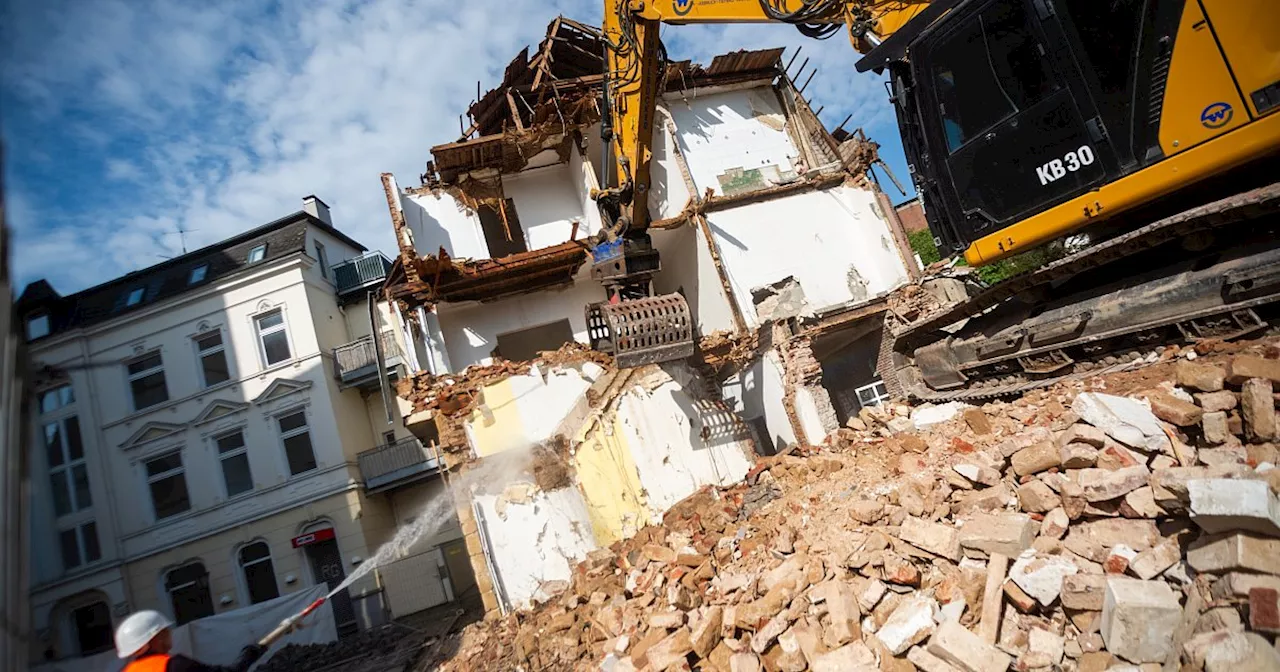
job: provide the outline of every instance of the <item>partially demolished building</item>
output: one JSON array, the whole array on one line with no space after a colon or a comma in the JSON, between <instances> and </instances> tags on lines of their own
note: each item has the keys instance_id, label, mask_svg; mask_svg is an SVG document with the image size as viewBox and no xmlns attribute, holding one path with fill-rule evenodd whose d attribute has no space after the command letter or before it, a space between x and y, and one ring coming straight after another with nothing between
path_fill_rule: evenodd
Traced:
<instances>
[{"instance_id":1,"label":"partially demolished building","mask_svg":"<svg viewBox=\"0 0 1280 672\"><path fill-rule=\"evenodd\" d=\"M917 274L914 258L888 199L866 175L876 147L858 134L835 136L823 126L781 65L782 49L727 53L704 65L668 62L653 140L650 232L663 266L653 281L656 294L679 293L688 301L699 349L691 360L621 370L581 345L590 342L585 306L605 299L604 289L591 277L587 239L601 231L601 218L591 194L605 185L600 134L601 38L597 30L561 17L531 56L526 48L507 66L501 85L479 97L467 110L470 123L458 141L435 147L420 186L403 187L392 174L381 176L400 252L385 289L413 336L418 374L400 383L399 392L414 408L408 426L441 446L459 487L453 488L476 574L489 608L521 605L547 591L547 582L567 578L572 561L659 518L671 505L704 485L734 483L749 469L751 452L769 453L787 444L817 442L860 408L887 396L875 373L885 295Z\"/></svg>"}]
</instances>

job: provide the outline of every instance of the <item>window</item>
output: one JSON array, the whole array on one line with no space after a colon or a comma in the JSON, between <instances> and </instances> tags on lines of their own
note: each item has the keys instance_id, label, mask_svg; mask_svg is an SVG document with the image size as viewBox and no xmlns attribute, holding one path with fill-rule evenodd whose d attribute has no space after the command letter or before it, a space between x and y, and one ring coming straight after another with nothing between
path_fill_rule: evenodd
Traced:
<instances>
[{"instance_id":1,"label":"window","mask_svg":"<svg viewBox=\"0 0 1280 672\"><path fill-rule=\"evenodd\" d=\"M155 515L157 520L179 514L190 509L190 503L180 451L146 461L145 467Z\"/></svg>"},{"instance_id":2,"label":"window","mask_svg":"<svg viewBox=\"0 0 1280 672\"><path fill-rule=\"evenodd\" d=\"M1058 86L1047 68L1044 47L1036 41L1021 3L1002 3L988 8L947 36L933 51L931 58L934 63L933 76L948 149L953 152L1005 119L1039 101Z\"/></svg>"},{"instance_id":3,"label":"window","mask_svg":"<svg viewBox=\"0 0 1280 672\"><path fill-rule=\"evenodd\" d=\"M321 242L317 241L314 243L316 254L316 258L319 265L322 277L328 279L328 264L326 251L324 246Z\"/></svg>"},{"instance_id":4,"label":"window","mask_svg":"<svg viewBox=\"0 0 1280 672\"><path fill-rule=\"evenodd\" d=\"M208 269L209 268L208 264L202 264L192 269L189 276L189 284L193 285L202 281L206 278Z\"/></svg>"},{"instance_id":5,"label":"window","mask_svg":"<svg viewBox=\"0 0 1280 672\"><path fill-rule=\"evenodd\" d=\"M77 417L71 416L55 422L46 424L43 429L46 456L48 464L55 512L59 517L88 508L92 504L82 442Z\"/></svg>"},{"instance_id":6,"label":"window","mask_svg":"<svg viewBox=\"0 0 1280 672\"><path fill-rule=\"evenodd\" d=\"M277 418L289 468L292 475L296 475L316 468L317 464L313 451L305 411L299 411Z\"/></svg>"},{"instance_id":7,"label":"window","mask_svg":"<svg viewBox=\"0 0 1280 672\"><path fill-rule=\"evenodd\" d=\"M278 309L256 317L255 319L260 341L262 354L266 367L291 359L291 354L282 311Z\"/></svg>"},{"instance_id":8,"label":"window","mask_svg":"<svg viewBox=\"0 0 1280 672\"><path fill-rule=\"evenodd\" d=\"M131 290L129 292L126 299L126 307L131 307L141 303L145 295L145 287L139 287Z\"/></svg>"},{"instance_id":9,"label":"window","mask_svg":"<svg viewBox=\"0 0 1280 672\"><path fill-rule=\"evenodd\" d=\"M513 361L525 361L534 359L540 351L555 351L566 343L575 341L571 323L566 319L555 322L497 336L497 354L506 359Z\"/></svg>"},{"instance_id":10,"label":"window","mask_svg":"<svg viewBox=\"0 0 1280 672\"><path fill-rule=\"evenodd\" d=\"M39 399L40 413L48 413L59 409L74 403L75 399L73 389L70 385L61 385L61 386L47 390L41 393Z\"/></svg>"},{"instance_id":11,"label":"window","mask_svg":"<svg viewBox=\"0 0 1280 672\"><path fill-rule=\"evenodd\" d=\"M249 597L250 604L255 604L279 597L279 591L268 546L265 542L254 542L241 549L238 555Z\"/></svg>"},{"instance_id":12,"label":"window","mask_svg":"<svg viewBox=\"0 0 1280 672\"><path fill-rule=\"evenodd\" d=\"M112 624L109 606L101 600L73 610L71 616L71 621L76 633L79 652L80 657L87 656L105 652L114 649Z\"/></svg>"},{"instance_id":13,"label":"window","mask_svg":"<svg viewBox=\"0 0 1280 672\"><path fill-rule=\"evenodd\" d=\"M247 448L244 440L243 431L238 430L233 433L219 437L215 440L219 455L227 497L231 497L253 489L253 483L247 453Z\"/></svg>"},{"instance_id":14,"label":"window","mask_svg":"<svg viewBox=\"0 0 1280 672\"><path fill-rule=\"evenodd\" d=\"M195 337L195 341L203 379L204 386L207 387L221 383L230 379L230 374L222 338L220 331L216 331Z\"/></svg>"},{"instance_id":15,"label":"window","mask_svg":"<svg viewBox=\"0 0 1280 672\"><path fill-rule=\"evenodd\" d=\"M478 213L490 257L495 259L517 253L527 251L527 244L512 199L504 199L498 209L485 205L479 206Z\"/></svg>"},{"instance_id":16,"label":"window","mask_svg":"<svg viewBox=\"0 0 1280 672\"><path fill-rule=\"evenodd\" d=\"M252 248L248 254L247 258L247 262L251 264L261 262L265 257L267 249L267 244L261 244Z\"/></svg>"},{"instance_id":17,"label":"window","mask_svg":"<svg viewBox=\"0 0 1280 672\"><path fill-rule=\"evenodd\" d=\"M861 407L877 406L890 398L885 385L882 381L877 381L868 385L857 388L855 391L859 403Z\"/></svg>"},{"instance_id":18,"label":"window","mask_svg":"<svg viewBox=\"0 0 1280 672\"><path fill-rule=\"evenodd\" d=\"M181 625L197 619L215 614L209 587L208 573L200 562L195 562L172 570L165 576L165 588L170 597L176 624Z\"/></svg>"},{"instance_id":19,"label":"window","mask_svg":"<svg viewBox=\"0 0 1280 672\"><path fill-rule=\"evenodd\" d=\"M49 315L44 314L29 317L26 321L26 337L29 342L49 335L50 331L50 322Z\"/></svg>"},{"instance_id":20,"label":"window","mask_svg":"<svg viewBox=\"0 0 1280 672\"><path fill-rule=\"evenodd\" d=\"M159 352L153 352L127 364L128 376L135 410L141 410L165 402L168 398L161 356Z\"/></svg>"},{"instance_id":21,"label":"window","mask_svg":"<svg viewBox=\"0 0 1280 672\"><path fill-rule=\"evenodd\" d=\"M390 445L396 443L396 437L394 431L386 431L383 435L383 439L384 445Z\"/></svg>"},{"instance_id":22,"label":"window","mask_svg":"<svg viewBox=\"0 0 1280 672\"><path fill-rule=\"evenodd\" d=\"M60 544L64 570L68 571L81 566L101 559L101 551L96 529L96 522L90 521L70 529L62 530L60 534Z\"/></svg>"}]
</instances>

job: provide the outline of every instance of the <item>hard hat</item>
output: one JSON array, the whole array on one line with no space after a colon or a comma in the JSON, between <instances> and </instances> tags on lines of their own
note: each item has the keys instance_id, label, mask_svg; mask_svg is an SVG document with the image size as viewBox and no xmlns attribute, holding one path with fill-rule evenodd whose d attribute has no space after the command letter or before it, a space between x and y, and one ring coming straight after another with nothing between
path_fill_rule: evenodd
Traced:
<instances>
[{"instance_id":1,"label":"hard hat","mask_svg":"<svg viewBox=\"0 0 1280 672\"><path fill-rule=\"evenodd\" d=\"M128 658L140 651L158 634L164 630L173 626L173 622L166 616L154 610L143 610L130 615L120 624L115 633L115 643L119 658L123 659Z\"/></svg>"}]
</instances>

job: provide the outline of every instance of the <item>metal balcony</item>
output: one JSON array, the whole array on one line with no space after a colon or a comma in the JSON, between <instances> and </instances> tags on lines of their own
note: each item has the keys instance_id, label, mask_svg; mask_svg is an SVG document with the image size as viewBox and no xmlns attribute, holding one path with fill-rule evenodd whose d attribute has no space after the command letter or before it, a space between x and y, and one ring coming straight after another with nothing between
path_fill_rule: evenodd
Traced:
<instances>
[{"instance_id":1,"label":"metal balcony","mask_svg":"<svg viewBox=\"0 0 1280 672\"><path fill-rule=\"evenodd\" d=\"M332 266L335 289L341 303L365 299L368 290L381 286L390 270L393 262L379 252L373 251Z\"/></svg>"},{"instance_id":2,"label":"metal balcony","mask_svg":"<svg viewBox=\"0 0 1280 672\"><path fill-rule=\"evenodd\" d=\"M386 490L420 480L438 472L441 464L437 455L414 437L409 437L390 444L385 444L357 455L357 462L366 491L370 493Z\"/></svg>"},{"instance_id":3,"label":"metal balcony","mask_svg":"<svg viewBox=\"0 0 1280 672\"><path fill-rule=\"evenodd\" d=\"M334 349L335 376L342 388L357 387L369 387L376 388L379 384L379 371L377 365L377 353L372 336L366 336ZM393 332L382 332L381 337L383 360L388 376L398 375L400 366L404 363L403 354Z\"/></svg>"}]
</instances>

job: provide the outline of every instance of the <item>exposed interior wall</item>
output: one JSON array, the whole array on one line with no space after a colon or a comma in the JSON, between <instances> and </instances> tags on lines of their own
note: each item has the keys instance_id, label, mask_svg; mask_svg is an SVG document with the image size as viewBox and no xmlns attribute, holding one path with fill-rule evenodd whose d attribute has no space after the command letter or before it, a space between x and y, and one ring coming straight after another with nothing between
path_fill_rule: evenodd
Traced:
<instances>
[{"instance_id":1,"label":"exposed interior wall","mask_svg":"<svg viewBox=\"0 0 1280 672\"><path fill-rule=\"evenodd\" d=\"M599 161L598 157L585 154L585 149L574 144L571 149L568 163L569 179L574 188L576 197L582 211L584 219L579 235L593 235L600 230L602 221L598 207L590 195L592 189L599 189L599 184L593 162Z\"/></svg>"},{"instance_id":2,"label":"exposed interior wall","mask_svg":"<svg viewBox=\"0 0 1280 672\"><path fill-rule=\"evenodd\" d=\"M683 364L676 363L663 368L647 367L640 372L641 379L623 395L619 403L617 416L636 465L649 513L655 518L704 485L730 485L742 479L751 467L753 453L749 427L724 406L692 392L696 375Z\"/></svg>"},{"instance_id":3,"label":"exposed interior wall","mask_svg":"<svg viewBox=\"0 0 1280 672\"><path fill-rule=\"evenodd\" d=\"M474 454L480 458L515 450L524 450L550 440L563 421L575 408L593 382L603 373L603 369L592 363L584 363L580 369L569 367L556 367L547 371L534 370L527 374L507 377L482 389L480 402L465 423L465 429Z\"/></svg>"},{"instance_id":4,"label":"exposed interior wall","mask_svg":"<svg viewBox=\"0 0 1280 672\"><path fill-rule=\"evenodd\" d=\"M637 467L620 416L615 415L587 424L580 435L575 438L575 448L572 459L578 486L582 490L595 537L600 544L605 545L630 537L652 520Z\"/></svg>"},{"instance_id":5,"label":"exposed interior wall","mask_svg":"<svg viewBox=\"0 0 1280 672\"><path fill-rule=\"evenodd\" d=\"M651 148L652 153L650 168L651 183L648 200L651 218L658 219L671 218L680 213L692 195L681 171L675 149L675 143L667 127L671 118L668 105L659 105L655 119Z\"/></svg>"},{"instance_id":6,"label":"exposed interior wall","mask_svg":"<svg viewBox=\"0 0 1280 672\"><path fill-rule=\"evenodd\" d=\"M667 95L666 101L675 123L679 144L684 151L698 194L711 187L718 194L726 193L720 178L735 169L749 170L754 169L780 177L795 170L795 161L801 155L786 131L786 120L780 103L771 85L765 84L748 89L708 94L691 92ZM671 177L679 180L678 172Z\"/></svg>"},{"instance_id":7,"label":"exposed interior wall","mask_svg":"<svg viewBox=\"0 0 1280 672\"><path fill-rule=\"evenodd\" d=\"M572 238L574 220L578 222L578 238L586 237L587 222L575 183L578 177L568 164L562 163L503 176L502 185L505 196L513 201L529 251L564 243Z\"/></svg>"},{"instance_id":8,"label":"exposed interior wall","mask_svg":"<svg viewBox=\"0 0 1280 672\"><path fill-rule=\"evenodd\" d=\"M471 258L482 259L490 257L478 216L474 212L445 192L434 193L401 194L401 201L406 224L413 238L413 246L419 255L436 254L442 246L453 258Z\"/></svg>"},{"instance_id":9,"label":"exposed interior wall","mask_svg":"<svg viewBox=\"0 0 1280 672\"><path fill-rule=\"evenodd\" d=\"M775 451L796 442L796 436L785 410L784 398L785 392L781 362L775 352L769 351L726 379L721 385L722 394L736 413L756 427L760 440L765 441Z\"/></svg>"},{"instance_id":10,"label":"exposed interior wall","mask_svg":"<svg viewBox=\"0 0 1280 672\"><path fill-rule=\"evenodd\" d=\"M473 499L481 508L492 561L500 578L501 588L513 608L527 607L531 600L540 595L539 588L545 581L570 580L573 566L598 546L592 532L592 525L586 506L578 489L569 487L547 492L534 492L526 503L511 502L496 494L477 494Z\"/></svg>"},{"instance_id":11,"label":"exposed interior wall","mask_svg":"<svg viewBox=\"0 0 1280 672\"><path fill-rule=\"evenodd\" d=\"M708 219L735 294L751 327L762 324L754 309L752 290L792 277L800 283L808 312L847 303L858 303L886 293L908 280L906 270L892 241L891 233L879 214L872 191L840 186L826 190L801 193L707 214Z\"/></svg>"},{"instance_id":12,"label":"exposed interior wall","mask_svg":"<svg viewBox=\"0 0 1280 672\"><path fill-rule=\"evenodd\" d=\"M861 407L856 394L857 389L880 380L876 372L882 330L877 327L864 335L847 342L832 344L836 347L819 349L824 344L815 342L815 354L821 359L823 371L822 384L829 392L840 423L846 422L848 418L857 414Z\"/></svg>"},{"instance_id":13,"label":"exposed interior wall","mask_svg":"<svg viewBox=\"0 0 1280 672\"><path fill-rule=\"evenodd\" d=\"M654 279L655 290L660 294L681 293L687 300L699 334L704 335L720 330L733 330L734 324L728 300L701 231L695 226L683 226L675 229L655 230L651 234L655 247L659 250L662 270Z\"/></svg>"},{"instance_id":14,"label":"exposed interior wall","mask_svg":"<svg viewBox=\"0 0 1280 672\"><path fill-rule=\"evenodd\" d=\"M442 304L436 308L452 371L460 371L473 364L492 364L491 353L497 345L496 336L501 334L568 319L577 342L588 343L588 337L584 311L586 304L604 300L604 290L599 284L586 277L585 264L574 285L520 295L492 302L473 302L465 304Z\"/></svg>"}]
</instances>

